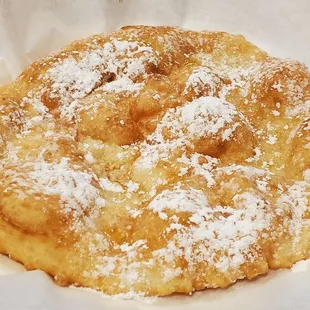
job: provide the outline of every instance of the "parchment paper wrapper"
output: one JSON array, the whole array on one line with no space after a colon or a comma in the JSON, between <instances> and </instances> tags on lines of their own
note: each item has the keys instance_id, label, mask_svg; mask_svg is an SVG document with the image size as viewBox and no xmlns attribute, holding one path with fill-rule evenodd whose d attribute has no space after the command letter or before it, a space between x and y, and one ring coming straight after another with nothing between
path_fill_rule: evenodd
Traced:
<instances>
[{"instance_id":1,"label":"parchment paper wrapper","mask_svg":"<svg viewBox=\"0 0 310 310\"><path fill-rule=\"evenodd\" d=\"M112 31L124 25L140 24L151 25L173 25L195 30L215 30L242 34L249 40L274 56L292 58L303 62L310 66L310 0L192 0L125 0L121 1L107 0L0 0L0 85L8 82L14 78L28 65L37 59L64 46L73 40L97 33ZM112 310L120 309L133 310L137 309L146 310L170 309L243 310L247 309L254 310L268 309L277 310L310 310L310 269L305 261L291 271L286 270L274 272L253 281L244 281L224 290L208 290L189 296L174 295L154 301L118 300L108 299L99 294L68 288L62 288L55 285L49 277L40 271L25 272L22 266L0 255L0 310L56 310L69 309Z\"/></svg>"}]
</instances>

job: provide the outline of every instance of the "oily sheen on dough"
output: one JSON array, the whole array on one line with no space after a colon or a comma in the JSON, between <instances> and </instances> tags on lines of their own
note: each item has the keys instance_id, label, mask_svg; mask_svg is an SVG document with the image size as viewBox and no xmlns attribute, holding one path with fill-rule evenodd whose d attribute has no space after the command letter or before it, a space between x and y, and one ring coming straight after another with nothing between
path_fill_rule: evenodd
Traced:
<instances>
[{"instance_id":1,"label":"oily sheen on dough","mask_svg":"<svg viewBox=\"0 0 310 310\"><path fill-rule=\"evenodd\" d=\"M306 67L299 62L271 57L239 35L207 31L197 32L168 27L131 26L107 35L97 35L74 42L62 50L32 64L12 83L0 89L0 251L25 265L27 269L41 269L52 275L59 284L89 287L109 294L136 293L148 296L170 294L176 292L188 293L206 288L225 287L239 279L251 279L272 269L292 266L296 261L310 257L310 212L310 76Z\"/></svg>"}]
</instances>

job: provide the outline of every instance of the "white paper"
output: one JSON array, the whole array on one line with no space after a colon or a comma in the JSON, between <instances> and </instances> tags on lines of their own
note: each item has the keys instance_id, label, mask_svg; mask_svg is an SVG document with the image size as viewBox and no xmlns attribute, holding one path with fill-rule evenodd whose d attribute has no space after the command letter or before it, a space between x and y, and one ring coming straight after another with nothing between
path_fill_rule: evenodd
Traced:
<instances>
[{"instance_id":1,"label":"white paper","mask_svg":"<svg viewBox=\"0 0 310 310\"><path fill-rule=\"evenodd\" d=\"M107 0L0 0L0 85L12 80L28 65L37 59L64 46L72 40L97 33L112 31L124 25L138 24L153 25L173 25L195 30L215 30L243 34L247 39L275 56L297 59L310 66L310 0L304 0L191 0L125 0L121 1ZM105 309L144 309L175 309L239 310L248 309L252 310L271 309L276 310L310 310L310 271L305 264L295 268L295 272L286 270L274 272L253 281L243 281L224 290L208 290L189 296L174 295L166 298L161 298L152 304L129 300L111 300L94 293L59 287L46 275L40 271L25 272L22 266L11 261L7 257L0 256L0 310L12 310Z\"/></svg>"}]
</instances>

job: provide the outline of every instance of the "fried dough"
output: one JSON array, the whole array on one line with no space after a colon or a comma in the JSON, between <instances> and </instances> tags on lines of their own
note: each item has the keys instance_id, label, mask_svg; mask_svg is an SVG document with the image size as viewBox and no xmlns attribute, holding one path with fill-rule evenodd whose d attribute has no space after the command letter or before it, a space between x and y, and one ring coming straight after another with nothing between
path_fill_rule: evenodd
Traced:
<instances>
[{"instance_id":1,"label":"fried dough","mask_svg":"<svg viewBox=\"0 0 310 310\"><path fill-rule=\"evenodd\" d=\"M12 83L0 89L0 252L25 265L27 269L41 269L53 276L58 284L88 287L110 294L134 292L148 296L187 293L206 288L226 287L239 279L251 279L272 269L287 267L310 256L310 75L306 67L299 62L274 58L245 40L242 36L218 32L197 32L168 27L129 26L108 35L97 35L74 42L62 50L32 64Z\"/></svg>"}]
</instances>

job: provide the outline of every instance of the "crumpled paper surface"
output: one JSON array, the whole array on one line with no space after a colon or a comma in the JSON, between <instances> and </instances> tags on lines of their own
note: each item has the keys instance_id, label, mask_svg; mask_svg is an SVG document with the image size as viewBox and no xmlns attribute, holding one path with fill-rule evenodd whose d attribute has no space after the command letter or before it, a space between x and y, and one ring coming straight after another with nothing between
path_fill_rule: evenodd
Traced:
<instances>
[{"instance_id":1,"label":"crumpled paper surface","mask_svg":"<svg viewBox=\"0 0 310 310\"><path fill-rule=\"evenodd\" d=\"M0 85L11 81L28 65L37 59L64 46L73 40L97 33L112 31L124 25L136 24L157 25L171 25L197 30L215 30L243 34L249 40L274 56L291 58L304 62L310 67L310 0L304 0L139 0L0 0ZM91 292L59 287L46 275L40 271L25 272L23 267L0 255L0 310L7 310L89 310L112 310L124 309L128 310L189 309L227 310L242 309L260 310L264 309L283 310L310 310L310 265L305 263L291 271L285 270L273 272L254 281L244 281L224 290L208 290L189 296L175 295L165 298L160 298L150 303L132 300L112 300Z\"/></svg>"}]
</instances>

